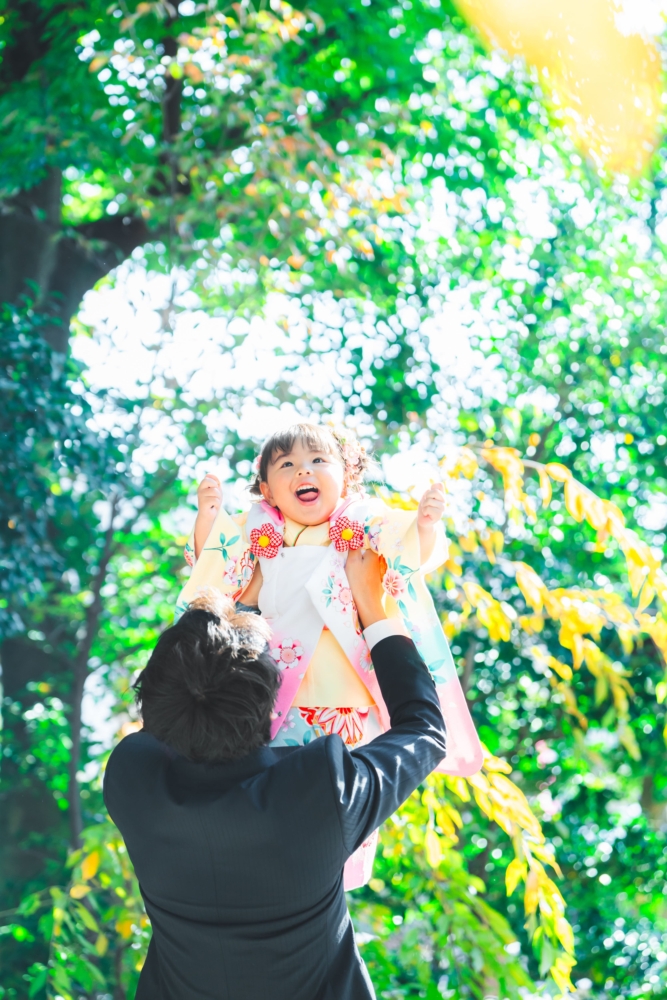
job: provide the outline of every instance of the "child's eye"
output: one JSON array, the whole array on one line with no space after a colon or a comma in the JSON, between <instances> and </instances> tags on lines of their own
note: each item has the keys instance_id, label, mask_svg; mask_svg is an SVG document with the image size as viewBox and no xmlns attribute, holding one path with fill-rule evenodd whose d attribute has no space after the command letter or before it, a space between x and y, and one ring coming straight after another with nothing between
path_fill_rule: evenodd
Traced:
<instances>
[{"instance_id":1,"label":"child's eye","mask_svg":"<svg viewBox=\"0 0 667 1000\"><path fill-rule=\"evenodd\" d=\"M285 468L293 465L294 464L290 461L288 460L284 462L283 462L281 466L281 468Z\"/></svg>"}]
</instances>

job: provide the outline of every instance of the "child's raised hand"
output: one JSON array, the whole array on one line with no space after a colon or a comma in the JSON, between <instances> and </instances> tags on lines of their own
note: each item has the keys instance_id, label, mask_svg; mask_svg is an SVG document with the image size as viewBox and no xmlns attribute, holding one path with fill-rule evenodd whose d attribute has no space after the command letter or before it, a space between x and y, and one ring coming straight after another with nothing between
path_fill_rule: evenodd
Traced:
<instances>
[{"instance_id":1,"label":"child's raised hand","mask_svg":"<svg viewBox=\"0 0 667 1000\"><path fill-rule=\"evenodd\" d=\"M208 520L214 520L222 504L222 491L221 484L218 478L212 474L207 474L205 478L200 483L197 491L199 515Z\"/></svg>"},{"instance_id":2,"label":"child's raised hand","mask_svg":"<svg viewBox=\"0 0 667 1000\"><path fill-rule=\"evenodd\" d=\"M434 483L424 494L420 501L418 509L418 527L423 528L434 526L443 516L445 509L445 497L444 488L441 483Z\"/></svg>"}]
</instances>

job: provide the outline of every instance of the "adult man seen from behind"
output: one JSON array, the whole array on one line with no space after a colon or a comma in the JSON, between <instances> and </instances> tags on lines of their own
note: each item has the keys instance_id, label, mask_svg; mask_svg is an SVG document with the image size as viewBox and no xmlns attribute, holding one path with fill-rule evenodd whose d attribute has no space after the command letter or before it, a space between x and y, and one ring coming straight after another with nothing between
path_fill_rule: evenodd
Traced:
<instances>
[{"instance_id":1,"label":"adult man seen from behind","mask_svg":"<svg viewBox=\"0 0 667 1000\"><path fill-rule=\"evenodd\" d=\"M271 717L281 674L266 650L267 625L255 615L239 613L224 598L200 599L161 637L136 687L145 729L124 739L111 754L104 782L105 804L126 841L154 931L135 1000L369 1000L376 995L357 949L343 889L344 862L375 829L394 812L445 755L445 731L434 684L412 641L382 611L380 561L370 550L349 553L346 571L393 728L363 747L348 750L338 735L324 736L303 747L268 748Z\"/></svg>"}]
</instances>

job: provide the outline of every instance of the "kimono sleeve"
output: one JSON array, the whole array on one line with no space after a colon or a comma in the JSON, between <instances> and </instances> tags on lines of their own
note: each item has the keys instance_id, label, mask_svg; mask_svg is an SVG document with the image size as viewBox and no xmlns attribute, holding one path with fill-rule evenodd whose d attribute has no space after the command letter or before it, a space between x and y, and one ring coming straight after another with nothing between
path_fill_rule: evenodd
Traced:
<instances>
[{"instance_id":1,"label":"kimono sleeve","mask_svg":"<svg viewBox=\"0 0 667 1000\"><path fill-rule=\"evenodd\" d=\"M436 685L447 732L447 755L436 770L450 774L468 776L479 770L483 759L482 749L458 678L456 668L440 621L424 579L425 573L434 570L446 560L447 550L444 529L436 542L434 553L425 565L421 566L416 512L392 509L381 502L367 524L369 545L386 558L387 571L383 580L385 609L388 617L401 617Z\"/></svg>"},{"instance_id":2,"label":"kimono sleeve","mask_svg":"<svg viewBox=\"0 0 667 1000\"><path fill-rule=\"evenodd\" d=\"M367 521L367 533L369 545L385 557L388 563L398 555L402 554L401 562L413 572L419 569L425 574L433 572L445 563L448 557L449 545L442 521L436 525L436 537L433 551L427 560L422 561L421 556L416 511L390 507L382 501L374 500L371 506L370 516Z\"/></svg>"},{"instance_id":3,"label":"kimono sleeve","mask_svg":"<svg viewBox=\"0 0 667 1000\"><path fill-rule=\"evenodd\" d=\"M231 515L221 507L198 559L194 553L194 530L185 546L185 558L193 570L178 599L177 610L180 614L197 594L213 587L228 596L233 597L246 586L252 576L255 558L250 551L245 528L247 514Z\"/></svg>"}]
</instances>

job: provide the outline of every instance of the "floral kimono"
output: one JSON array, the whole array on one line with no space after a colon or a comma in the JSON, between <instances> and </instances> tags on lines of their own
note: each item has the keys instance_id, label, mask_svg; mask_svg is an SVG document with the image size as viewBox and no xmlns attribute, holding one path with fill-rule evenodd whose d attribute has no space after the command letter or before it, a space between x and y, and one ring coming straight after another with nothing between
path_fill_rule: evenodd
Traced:
<instances>
[{"instance_id":1,"label":"floral kimono","mask_svg":"<svg viewBox=\"0 0 667 1000\"><path fill-rule=\"evenodd\" d=\"M286 521L280 512L264 501L254 504L248 514L233 518L221 508L202 552L195 563L192 537L186 547L186 558L194 569L180 596L178 610L182 611L197 593L211 586L236 598L251 579L256 558L260 561L263 580L258 609L271 626L270 652L283 672L271 730L271 746L302 745L318 736L338 732L349 746L360 745L388 728L390 723L344 570L348 550L368 546L385 558L388 566L384 581L387 616L401 618L430 670L437 687L447 731L447 755L438 770L463 777L477 772L482 762L481 748L440 622L423 577L446 560L447 545L441 525L433 556L421 567L416 512L391 508L377 498L357 497L341 501L327 524L305 527ZM345 705L313 705L297 696L308 687L307 670L322 676L337 669L349 677L350 697ZM345 889L364 884L371 876L377 833L348 860L345 871Z\"/></svg>"}]
</instances>

